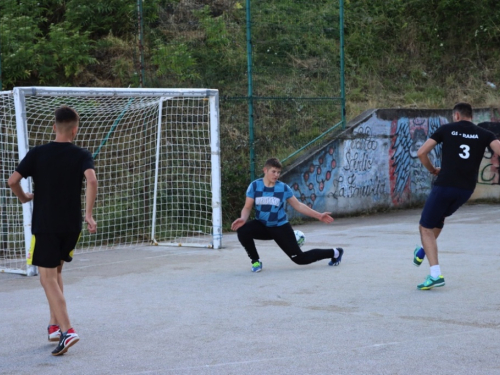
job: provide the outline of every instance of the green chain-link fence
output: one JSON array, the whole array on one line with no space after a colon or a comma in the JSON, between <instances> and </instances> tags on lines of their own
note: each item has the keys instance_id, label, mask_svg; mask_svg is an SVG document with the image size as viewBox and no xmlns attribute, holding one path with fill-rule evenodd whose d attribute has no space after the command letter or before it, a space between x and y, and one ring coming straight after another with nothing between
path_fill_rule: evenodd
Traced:
<instances>
[{"instance_id":1,"label":"green chain-link fence","mask_svg":"<svg viewBox=\"0 0 500 375\"><path fill-rule=\"evenodd\" d=\"M260 0L25 0L20 3L13 0L2 0L0 7L0 61L4 88L14 85L142 86L147 87L203 87L219 89L220 101L223 191L225 217L238 215L246 187L251 178L260 175L260 170L266 158L274 156L289 163L326 137L330 137L345 124L344 109L342 37L343 1Z\"/></svg>"},{"instance_id":2,"label":"green chain-link fence","mask_svg":"<svg viewBox=\"0 0 500 375\"><path fill-rule=\"evenodd\" d=\"M202 86L219 88L221 96L220 102L223 172L224 213L230 212L231 218L239 215L243 194L250 179L260 175L264 161L271 156L277 157L287 164L302 154L299 150L306 151L345 126L343 81L342 26L343 2L322 1L306 2L299 0L243 0L239 1L216 1L209 5L198 2L181 2L166 8L161 8L160 26L144 23L145 64L153 63L158 67L156 71L146 66L145 85L156 85L168 76Z\"/></svg>"},{"instance_id":3,"label":"green chain-link fence","mask_svg":"<svg viewBox=\"0 0 500 375\"><path fill-rule=\"evenodd\" d=\"M144 45L154 47L145 51L145 61L154 62L159 66L158 70L145 69L154 75L144 78L146 85L155 83L164 75L172 74L173 67L183 66L173 74L182 79L198 81L206 86L219 88L221 92L221 119L228 142L224 142L225 151L233 157L240 153L242 169L253 177L255 170L261 167L266 158L273 156L287 160L299 149L313 141L343 120L343 99L340 43L342 27L341 20L342 2L322 1L305 3L297 0L281 1L243 0L213 2L212 7L195 2L181 2L168 8L161 8L160 27L155 27L155 34L150 25L144 24ZM204 67L197 66L201 54L211 63Z\"/></svg>"}]
</instances>

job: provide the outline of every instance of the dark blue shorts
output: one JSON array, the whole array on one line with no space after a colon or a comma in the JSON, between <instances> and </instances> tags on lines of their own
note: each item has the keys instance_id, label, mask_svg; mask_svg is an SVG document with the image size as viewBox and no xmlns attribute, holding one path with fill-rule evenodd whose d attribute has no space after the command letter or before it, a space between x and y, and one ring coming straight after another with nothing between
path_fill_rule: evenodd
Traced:
<instances>
[{"instance_id":1,"label":"dark blue shorts","mask_svg":"<svg viewBox=\"0 0 500 375\"><path fill-rule=\"evenodd\" d=\"M450 216L469 199L473 192L474 191L459 188L451 187L434 186L432 189L430 194L426 201L424 208L421 215L420 224L422 227L430 229L437 228L443 228L445 217Z\"/></svg>"}]
</instances>

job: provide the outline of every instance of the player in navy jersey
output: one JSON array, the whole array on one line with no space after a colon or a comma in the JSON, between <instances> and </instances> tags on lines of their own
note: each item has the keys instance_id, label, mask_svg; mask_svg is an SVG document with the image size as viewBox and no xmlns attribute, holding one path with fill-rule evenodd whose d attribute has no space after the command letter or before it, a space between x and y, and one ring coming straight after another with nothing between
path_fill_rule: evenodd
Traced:
<instances>
[{"instance_id":1,"label":"player in navy jersey","mask_svg":"<svg viewBox=\"0 0 500 375\"><path fill-rule=\"evenodd\" d=\"M96 233L97 226L92 214L97 192L97 182L92 155L88 151L77 146L72 143L78 131L79 119L77 112L63 105L55 111L55 123L53 127L55 134L55 140L47 144L35 147L28 152L9 179L8 183L14 193L23 204L33 200L32 239L28 263L39 267L40 281L44 289L50 307L50 317L48 331L48 341L58 341L58 346L52 352L53 356L63 354L80 339L72 327L69 318L63 291L62 268L65 261L70 262L82 228L82 219L81 196L83 179L86 179L86 196L85 219L89 232ZM22 177L32 177L35 189L35 194L24 192L20 184Z\"/></svg>"},{"instance_id":2,"label":"player in navy jersey","mask_svg":"<svg viewBox=\"0 0 500 375\"><path fill-rule=\"evenodd\" d=\"M453 109L453 123L441 126L420 148L417 155L424 166L431 174L437 176L432 189L423 209L419 225L422 247L418 246L414 252L413 264L420 266L426 254L430 267L430 274L423 283L416 287L421 290L425 290L445 286L445 280L441 273L438 257L437 239L443 228L445 218L451 215L470 198L475 188L480 164L485 152L486 147L490 147L496 154L500 154L500 142L493 133L477 126L472 121L472 106L467 103L457 103ZM437 144L442 144L442 155L441 168L436 168L432 163L428 155Z\"/></svg>"},{"instance_id":3,"label":"player in navy jersey","mask_svg":"<svg viewBox=\"0 0 500 375\"><path fill-rule=\"evenodd\" d=\"M317 219L325 223L330 223L334 221L329 212L320 213L298 201L288 185L278 180L281 173L282 166L278 159L272 158L266 161L264 168L264 177L253 181L247 189L245 204L241 212L241 216L232 223L231 229L237 232L239 241L245 249L252 263L252 272L260 272L262 268L262 262L257 251L254 240L274 240L278 245L290 258L294 262L299 265L309 264L324 259L330 259L329 265L336 266L340 264L344 250L340 248L322 249L314 249L302 252L296 240L294 232L287 218L285 210L285 203L289 204L300 213ZM255 207L256 219L247 222L253 207Z\"/></svg>"}]
</instances>

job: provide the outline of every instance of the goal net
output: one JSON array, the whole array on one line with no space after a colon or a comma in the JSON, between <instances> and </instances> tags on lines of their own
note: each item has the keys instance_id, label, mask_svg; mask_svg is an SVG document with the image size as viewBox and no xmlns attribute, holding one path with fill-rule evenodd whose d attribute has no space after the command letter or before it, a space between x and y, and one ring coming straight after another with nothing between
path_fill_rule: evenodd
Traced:
<instances>
[{"instance_id":1,"label":"goal net","mask_svg":"<svg viewBox=\"0 0 500 375\"><path fill-rule=\"evenodd\" d=\"M98 227L98 234L89 234L83 225L82 236L77 246L76 253L95 251L112 247L143 244L220 248L222 232L221 224L220 167L218 91L205 89L122 89L27 87L14 89L11 94L2 93L0 120L1 127L0 142L2 180L2 244L0 256L0 270L30 274L36 273L36 269L27 266L25 261L31 238L31 222L32 202L22 205L7 187L6 180L29 149L53 140L54 109L67 104L80 114L80 128L74 143L89 150L93 156L99 185L94 214ZM22 179L25 191L33 191L32 179Z\"/></svg>"}]
</instances>

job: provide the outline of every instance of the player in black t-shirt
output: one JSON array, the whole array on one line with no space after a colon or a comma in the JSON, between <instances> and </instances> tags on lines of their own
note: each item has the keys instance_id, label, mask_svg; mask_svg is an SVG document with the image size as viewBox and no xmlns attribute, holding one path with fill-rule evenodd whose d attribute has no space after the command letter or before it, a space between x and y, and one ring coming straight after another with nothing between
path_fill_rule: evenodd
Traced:
<instances>
[{"instance_id":1,"label":"player in black t-shirt","mask_svg":"<svg viewBox=\"0 0 500 375\"><path fill-rule=\"evenodd\" d=\"M85 219L89 232L96 233L97 226L92 214L97 192L97 182L92 155L88 151L77 146L72 143L78 131L79 119L77 112L64 105L55 111L55 141L35 147L28 152L9 179L8 183L14 193L23 204L33 200L32 235L31 247L27 263L38 266L41 283L48 299L50 310L50 318L48 330L49 341L57 341L58 345L52 354L59 355L64 353L80 339L70 323L63 291L62 268L65 261L71 261L73 252L80 235L82 227L81 195L83 178L86 178L86 196ZM24 192L20 184L21 179L32 177L35 188L34 194Z\"/></svg>"},{"instance_id":2,"label":"player in black t-shirt","mask_svg":"<svg viewBox=\"0 0 500 375\"><path fill-rule=\"evenodd\" d=\"M426 254L430 267L430 274L423 283L416 287L421 290L425 290L445 286L445 280L441 273L438 258L437 239L444 225L445 218L451 215L470 198L476 185L479 167L485 151L486 147L490 147L496 154L500 154L500 142L493 133L477 126L472 121L472 106L467 103L457 103L453 109L453 118L455 122L441 126L420 148L417 155L422 163L429 172L437 177L422 212L419 228L423 247L417 247L414 252L414 264L419 266ZM442 144L442 155L441 168L437 168L433 165L428 156L437 144Z\"/></svg>"}]
</instances>

